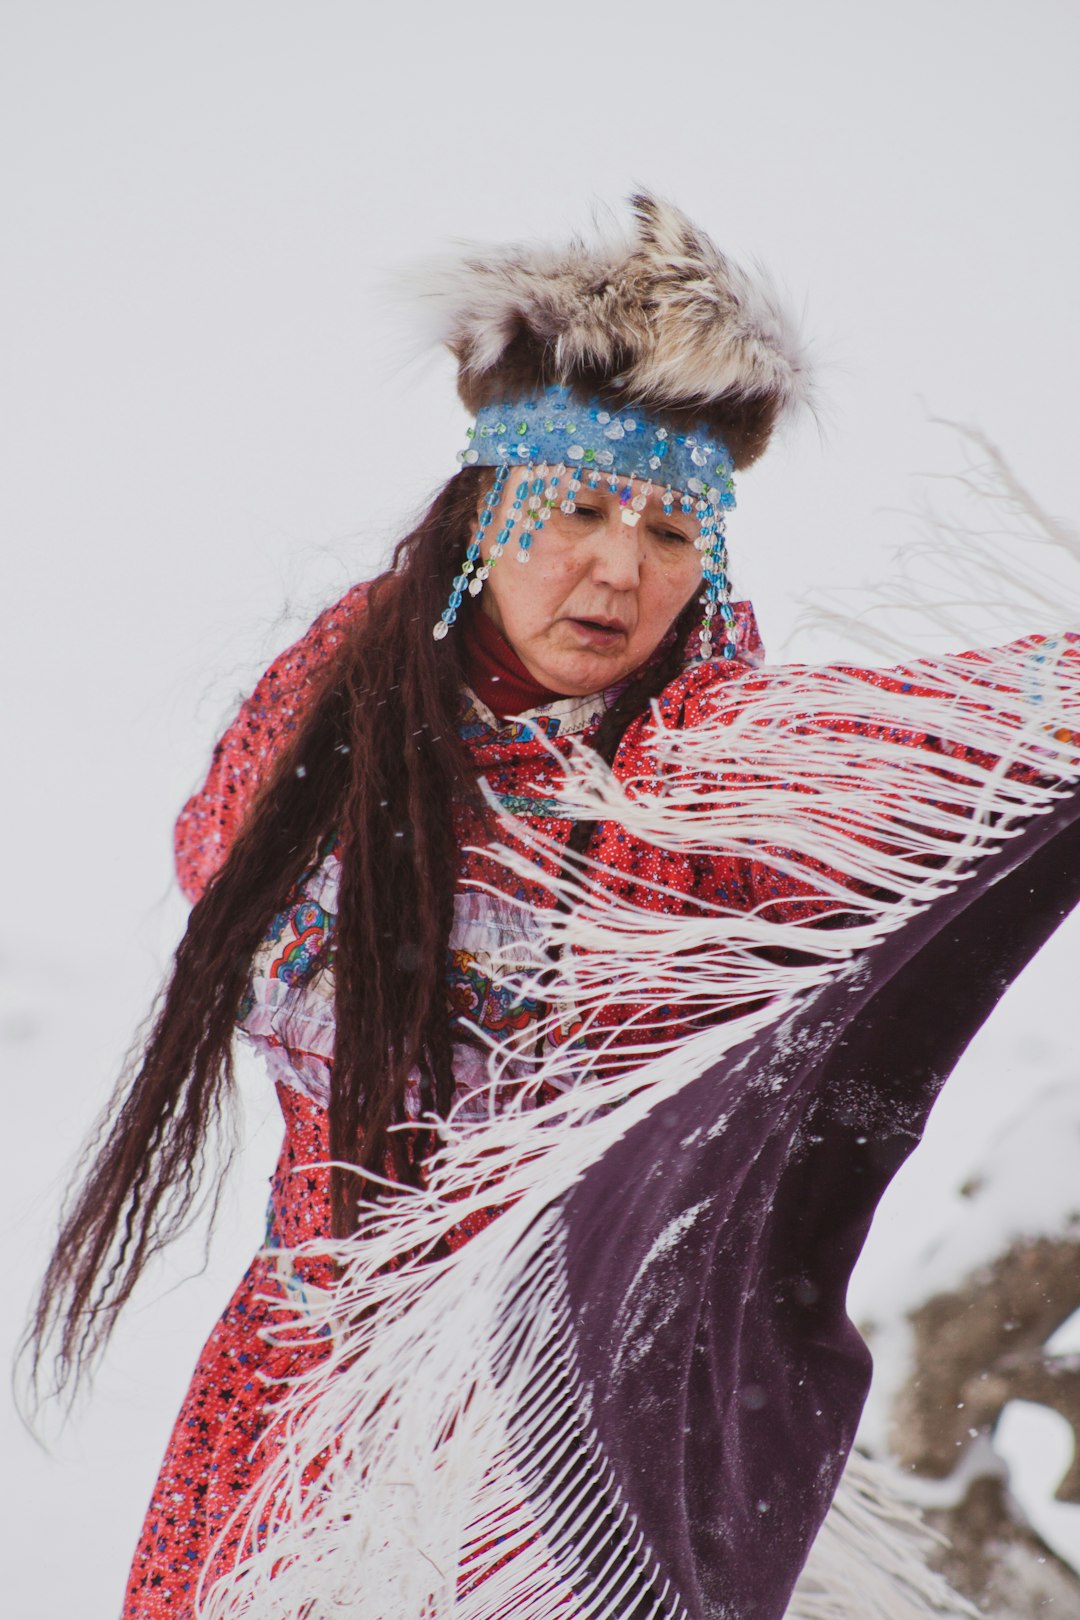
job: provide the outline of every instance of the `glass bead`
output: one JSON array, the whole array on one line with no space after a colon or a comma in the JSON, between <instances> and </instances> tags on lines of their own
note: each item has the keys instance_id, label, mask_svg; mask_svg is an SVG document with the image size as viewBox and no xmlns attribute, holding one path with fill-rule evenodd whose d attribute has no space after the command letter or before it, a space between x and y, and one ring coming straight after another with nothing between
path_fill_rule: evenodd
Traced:
<instances>
[{"instance_id":1,"label":"glass bead","mask_svg":"<svg viewBox=\"0 0 1080 1620\"><path fill-rule=\"evenodd\" d=\"M623 418L623 425L625 432L632 432L636 430L637 426L636 420L632 418Z\"/></svg>"},{"instance_id":2,"label":"glass bead","mask_svg":"<svg viewBox=\"0 0 1080 1620\"><path fill-rule=\"evenodd\" d=\"M462 565L462 575L467 577L475 571L475 562L468 560Z\"/></svg>"},{"instance_id":3,"label":"glass bead","mask_svg":"<svg viewBox=\"0 0 1080 1620\"><path fill-rule=\"evenodd\" d=\"M605 429L605 437L614 441L622 440L625 436L624 430L621 423L617 420L612 422Z\"/></svg>"},{"instance_id":4,"label":"glass bead","mask_svg":"<svg viewBox=\"0 0 1080 1620\"><path fill-rule=\"evenodd\" d=\"M454 607L448 607L441 616L444 623L448 624L453 624L456 620L457 615Z\"/></svg>"},{"instance_id":5,"label":"glass bead","mask_svg":"<svg viewBox=\"0 0 1080 1620\"><path fill-rule=\"evenodd\" d=\"M519 549L517 553L517 561L523 564L527 564L530 559L530 552L526 549Z\"/></svg>"},{"instance_id":6,"label":"glass bead","mask_svg":"<svg viewBox=\"0 0 1080 1620\"><path fill-rule=\"evenodd\" d=\"M490 569L489 565L483 565L477 572L477 579L481 584L487 580L490 573Z\"/></svg>"},{"instance_id":7,"label":"glass bead","mask_svg":"<svg viewBox=\"0 0 1080 1620\"><path fill-rule=\"evenodd\" d=\"M560 509L564 514L571 515L576 511L576 503L571 499L566 499L561 504Z\"/></svg>"},{"instance_id":8,"label":"glass bead","mask_svg":"<svg viewBox=\"0 0 1080 1620\"><path fill-rule=\"evenodd\" d=\"M521 525L522 531L526 533L530 532L536 527L536 519L533 515L524 519Z\"/></svg>"},{"instance_id":9,"label":"glass bead","mask_svg":"<svg viewBox=\"0 0 1080 1620\"><path fill-rule=\"evenodd\" d=\"M638 494L632 498L630 503L633 509L640 513L645 509L647 502L647 496L643 494Z\"/></svg>"},{"instance_id":10,"label":"glass bead","mask_svg":"<svg viewBox=\"0 0 1080 1620\"><path fill-rule=\"evenodd\" d=\"M452 593L450 599L450 606L455 609L461 605L462 599L462 591L455 589Z\"/></svg>"},{"instance_id":11,"label":"glass bead","mask_svg":"<svg viewBox=\"0 0 1080 1620\"><path fill-rule=\"evenodd\" d=\"M479 458L479 453L475 448L471 448L465 452L463 459L468 464L475 464Z\"/></svg>"},{"instance_id":12,"label":"glass bead","mask_svg":"<svg viewBox=\"0 0 1080 1620\"><path fill-rule=\"evenodd\" d=\"M485 531L490 525L493 519L493 512L490 510L486 510L481 514L480 521L480 528Z\"/></svg>"},{"instance_id":13,"label":"glass bead","mask_svg":"<svg viewBox=\"0 0 1080 1620\"><path fill-rule=\"evenodd\" d=\"M703 482L699 479L695 477L691 477L687 481L686 489L696 495L700 495L704 488Z\"/></svg>"},{"instance_id":14,"label":"glass bead","mask_svg":"<svg viewBox=\"0 0 1080 1620\"><path fill-rule=\"evenodd\" d=\"M614 461L614 456L612 452L607 450L601 450L596 452L595 459L601 465L610 467Z\"/></svg>"},{"instance_id":15,"label":"glass bead","mask_svg":"<svg viewBox=\"0 0 1080 1620\"><path fill-rule=\"evenodd\" d=\"M496 435L505 435L507 431L506 425L501 423L496 426L495 431Z\"/></svg>"},{"instance_id":16,"label":"glass bead","mask_svg":"<svg viewBox=\"0 0 1080 1620\"><path fill-rule=\"evenodd\" d=\"M601 425L605 425L609 423L611 419L609 413L605 411L601 411L596 414L596 421Z\"/></svg>"},{"instance_id":17,"label":"glass bead","mask_svg":"<svg viewBox=\"0 0 1080 1620\"><path fill-rule=\"evenodd\" d=\"M648 464L651 470L655 471L659 470L661 463L660 458L654 454L649 459Z\"/></svg>"},{"instance_id":18,"label":"glass bead","mask_svg":"<svg viewBox=\"0 0 1080 1620\"><path fill-rule=\"evenodd\" d=\"M579 461L586 456L586 452L583 446L576 443L569 446L566 452L568 459L575 461Z\"/></svg>"},{"instance_id":19,"label":"glass bead","mask_svg":"<svg viewBox=\"0 0 1080 1620\"><path fill-rule=\"evenodd\" d=\"M732 643L726 642L723 648L722 655L725 659L733 659L736 655L737 649Z\"/></svg>"},{"instance_id":20,"label":"glass bead","mask_svg":"<svg viewBox=\"0 0 1080 1620\"><path fill-rule=\"evenodd\" d=\"M445 638L449 631L449 625L444 619L440 619L433 628L433 638L439 641Z\"/></svg>"},{"instance_id":21,"label":"glass bead","mask_svg":"<svg viewBox=\"0 0 1080 1620\"><path fill-rule=\"evenodd\" d=\"M589 448L584 450L583 455L584 462L593 463L596 459L596 453L593 449Z\"/></svg>"},{"instance_id":22,"label":"glass bead","mask_svg":"<svg viewBox=\"0 0 1080 1620\"><path fill-rule=\"evenodd\" d=\"M471 596L476 597L481 593L486 575L482 576L478 574L477 577L471 580L468 588Z\"/></svg>"},{"instance_id":23,"label":"glass bead","mask_svg":"<svg viewBox=\"0 0 1080 1620\"><path fill-rule=\"evenodd\" d=\"M656 438L661 441L666 441L668 438L668 429L659 426L656 430Z\"/></svg>"},{"instance_id":24,"label":"glass bead","mask_svg":"<svg viewBox=\"0 0 1080 1620\"><path fill-rule=\"evenodd\" d=\"M528 430L528 423L525 419L519 422L517 428L518 435L524 435Z\"/></svg>"},{"instance_id":25,"label":"glass bead","mask_svg":"<svg viewBox=\"0 0 1080 1620\"><path fill-rule=\"evenodd\" d=\"M518 500L523 500L529 492L529 486L527 481L521 481L517 487L515 493Z\"/></svg>"},{"instance_id":26,"label":"glass bead","mask_svg":"<svg viewBox=\"0 0 1080 1620\"><path fill-rule=\"evenodd\" d=\"M474 540L468 547L466 555L469 560L474 561L480 552L480 541Z\"/></svg>"},{"instance_id":27,"label":"glass bead","mask_svg":"<svg viewBox=\"0 0 1080 1620\"><path fill-rule=\"evenodd\" d=\"M465 588L467 581L467 577L462 573L454 578L452 585L453 591L460 591Z\"/></svg>"},{"instance_id":28,"label":"glass bead","mask_svg":"<svg viewBox=\"0 0 1080 1620\"><path fill-rule=\"evenodd\" d=\"M551 433L555 431L555 423L551 420L546 420L543 425L546 432Z\"/></svg>"}]
</instances>

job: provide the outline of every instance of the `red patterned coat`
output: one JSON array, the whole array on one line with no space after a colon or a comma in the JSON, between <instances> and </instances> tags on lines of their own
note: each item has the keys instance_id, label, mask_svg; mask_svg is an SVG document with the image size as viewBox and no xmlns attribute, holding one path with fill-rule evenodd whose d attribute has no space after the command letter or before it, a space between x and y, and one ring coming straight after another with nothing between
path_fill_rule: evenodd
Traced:
<instances>
[{"instance_id":1,"label":"red patterned coat","mask_svg":"<svg viewBox=\"0 0 1080 1620\"><path fill-rule=\"evenodd\" d=\"M298 1370L295 1351L262 1338L274 1298L318 1280L282 1270L273 1251L329 1232L328 1172L296 1168L328 1159L326 1102L333 1044L332 940L338 876L337 853L333 848L296 893L287 897L256 957L239 1024L265 1056L284 1112L285 1136L271 1188L267 1248L255 1258L203 1350L174 1429L134 1557L123 1620L190 1617L199 1575L228 1554L228 1535L215 1556L214 1543L261 1468L259 1446L273 1407L272 1380ZM319 619L299 642L275 661L216 748L206 782L185 807L175 831L177 867L183 891L194 901L223 862L260 782L302 716L324 664L362 610L365 587L358 586ZM448 1013L474 1022L497 1038L527 1026L537 1007L500 986L500 964L512 959L524 926L518 900L542 908L555 902L538 863L535 878L512 878L498 862L466 847L482 838L482 829L458 812L459 889L448 969ZM803 920L799 881L751 858L678 853L640 841L614 822L601 822L589 846L619 896L671 912L691 912L703 902L742 911L763 907L777 919ZM571 831L552 800L560 753L596 729L606 696L562 699L523 716L500 721L465 691L460 732L493 792L507 810L559 846ZM687 667L658 700L664 727L688 727L715 712L718 689L753 700L761 651L751 610L738 609L739 657ZM614 761L614 776L626 780L649 773L651 715L629 726ZM483 1062L463 1046L457 1084L465 1096L483 1080ZM903 691L905 674L859 672L869 682ZM638 1009L622 1004L609 1017L632 1034ZM652 1027L665 1024L665 1008L654 999L647 1010ZM933 740L908 732L902 741L933 749ZM506 897L506 903L475 888L485 881ZM574 1040L572 1020L554 1038Z\"/></svg>"}]
</instances>

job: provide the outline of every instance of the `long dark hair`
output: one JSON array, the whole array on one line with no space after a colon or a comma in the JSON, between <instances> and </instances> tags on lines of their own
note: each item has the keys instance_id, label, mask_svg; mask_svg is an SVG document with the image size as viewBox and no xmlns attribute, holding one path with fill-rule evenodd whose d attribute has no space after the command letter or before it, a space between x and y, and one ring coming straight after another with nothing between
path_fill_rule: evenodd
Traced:
<instances>
[{"instance_id":1,"label":"long dark hair","mask_svg":"<svg viewBox=\"0 0 1080 1620\"><path fill-rule=\"evenodd\" d=\"M486 474L468 467L445 484L416 528L395 549L391 567L372 584L356 626L334 656L301 724L262 786L223 864L194 907L147 1038L86 1152L84 1177L67 1209L28 1332L33 1384L39 1388L45 1350L52 1348L54 1389L70 1387L103 1347L149 1258L187 1226L195 1214L212 1126L219 1124L232 1084L231 1049L237 1011L249 977L251 958L272 919L335 833L341 841L342 872L335 940L336 1037L329 1111L330 1154L340 1164L381 1172L388 1160L401 1180L415 1176L416 1147L391 1126L403 1120L408 1076L418 1071L425 1110L446 1113L454 1091L452 1029L446 1006L445 967L459 866L451 804L468 800L483 815L474 766L458 732L462 662L460 631L436 644L428 628L437 621L473 525ZM592 744L611 763L625 727L677 673L695 608L691 600L661 653L629 684L601 722ZM339 1237L352 1231L364 1176L336 1166L331 1173L332 1228ZM584 851L591 828L583 822L571 831L571 848ZM209 1188L212 1220L219 1185Z\"/></svg>"}]
</instances>

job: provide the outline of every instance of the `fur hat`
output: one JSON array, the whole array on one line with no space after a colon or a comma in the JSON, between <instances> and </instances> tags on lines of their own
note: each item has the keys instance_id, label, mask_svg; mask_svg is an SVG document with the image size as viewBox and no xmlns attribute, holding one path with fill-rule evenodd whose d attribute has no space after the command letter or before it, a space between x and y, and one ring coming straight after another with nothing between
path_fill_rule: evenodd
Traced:
<instances>
[{"instance_id":1,"label":"fur hat","mask_svg":"<svg viewBox=\"0 0 1080 1620\"><path fill-rule=\"evenodd\" d=\"M554 383L567 386L585 402L598 396L618 409L628 405L660 415L677 427L705 427L725 443L736 469L749 465L764 451L777 420L810 397L809 367L796 329L764 274L752 277L724 256L678 208L641 191L630 198L636 229L624 242L591 247L575 237L565 248L513 245L468 255L429 271L421 287L436 307L439 336L458 362L458 391L469 412L528 395Z\"/></svg>"}]
</instances>

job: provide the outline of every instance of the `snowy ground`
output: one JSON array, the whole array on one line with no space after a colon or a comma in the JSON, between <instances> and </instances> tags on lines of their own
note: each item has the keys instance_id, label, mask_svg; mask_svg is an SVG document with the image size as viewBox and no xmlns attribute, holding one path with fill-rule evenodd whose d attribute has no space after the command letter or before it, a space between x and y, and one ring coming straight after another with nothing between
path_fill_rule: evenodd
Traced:
<instances>
[{"instance_id":1,"label":"snowy ground","mask_svg":"<svg viewBox=\"0 0 1080 1620\"><path fill-rule=\"evenodd\" d=\"M132 0L8 0L0 9L0 198L6 227L0 261L3 589L4 929L0 936L0 1054L7 1110L5 1342L14 1343L77 1150L156 987L184 914L170 879L168 828L236 697L320 604L375 568L405 519L452 468L464 425L443 366L407 364L401 324L374 291L396 265L460 235L499 238L584 228L592 199L615 202L638 182L672 195L736 254L760 255L803 303L823 363L824 439L805 429L743 481L732 542L773 652L780 651L808 588L875 574L921 496L912 475L954 472L959 451L930 414L979 420L1051 511L1080 516L1074 392L1080 352L1075 306L1080 234L1071 204L1078 117L1073 77L1080 17L1056 0L915 0L896 15L849 0L748 8L691 0L660 25L654 7L628 0L614 13L553 0L542 13L499 15L477 5L379 16L347 0L199 0L149 7ZM266 1087L244 1070L247 1141L208 1265L194 1242L172 1252L129 1312L87 1406L45 1454L5 1407L0 1434L5 1611L20 1620L110 1620L159 1457L198 1347L258 1239L276 1128ZM856 1287L855 1314L883 1317L927 1283L930 1251L954 1267L991 1235L962 1233L958 1186L1050 1089L1080 1083L1072 1016L1080 917L1072 919L1012 993L950 1084L924 1145L884 1205ZM1009 1412L1002 1434L1027 1508L1048 1538L1080 1564L1080 1510L1048 1503L1071 1443L1045 1411ZM1051 1184L1043 1152L1025 1148L1004 1178L993 1220L1016 1224ZM1078 1164L1070 1099L1061 1174Z\"/></svg>"}]
</instances>

